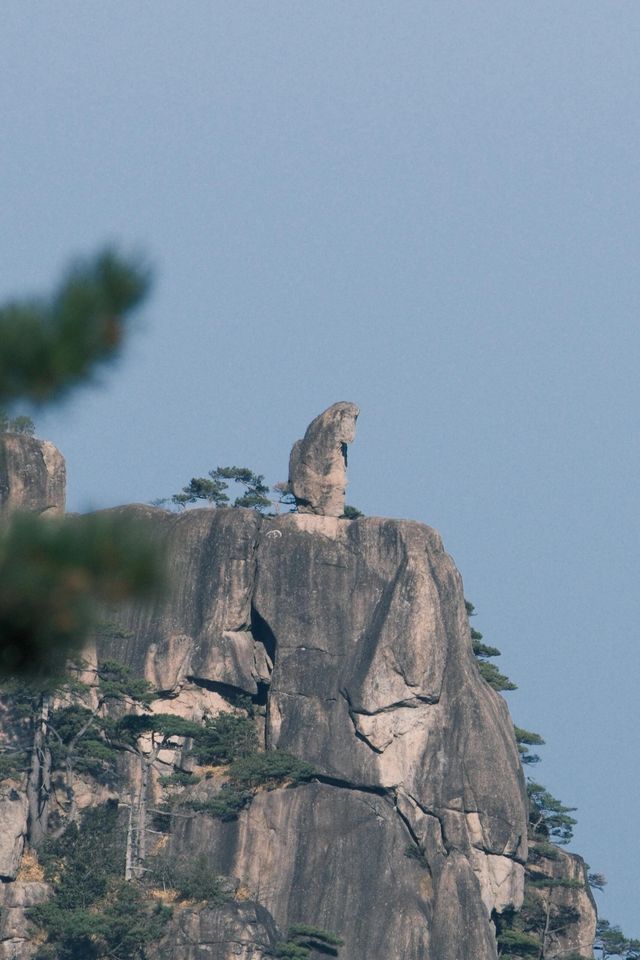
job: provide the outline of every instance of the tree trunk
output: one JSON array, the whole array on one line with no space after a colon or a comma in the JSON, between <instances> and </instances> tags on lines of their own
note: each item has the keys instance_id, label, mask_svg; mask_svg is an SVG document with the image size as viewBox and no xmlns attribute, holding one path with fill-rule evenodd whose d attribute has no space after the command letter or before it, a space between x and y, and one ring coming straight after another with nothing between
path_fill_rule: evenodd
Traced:
<instances>
[{"instance_id":1,"label":"tree trunk","mask_svg":"<svg viewBox=\"0 0 640 960\"><path fill-rule=\"evenodd\" d=\"M141 761L141 779L137 807L137 840L136 855L134 865L134 876L138 879L142 879L145 869L146 854L147 812L148 802L147 798L150 767L152 762L151 758L142 756Z\"/></svg>"},{"instance_id":2,"label":"tree trunk","mask_svg":"<svg viewBox=\"0 0 640 960\"><path fill-rule=\"evenodd\" d=\"M134 804L132 795L132 801L129 805L128 823L126 845L125 874L125 881L131 881L133 877L133 812Z\"/></svg>"},{"instance_id":3,"label":"tree trunk","mask_svg":"<svg viewBox=\"0 0 640 960\"><path fill-rule=\"evenodd\" d=\"M551 894L548 895L545 901L545 924L542 936L541 949L539 955L539 960L544 960L546 945L550 923L551 899Z\"/></svg>"},{"instance_id":4,"label":"tree trunk","mask_svg":"<svg viewBox=\"0 0 640 960\"><path fill-rule=\"evenodd\" d=\"M68 804L67 812L67 820L61 826L55 835L61 835L68 824L78 821L78 811L75 790L75 775L74 771L75 753L78 744L93 724L97 711L97 707L88 719L67 745L67 754L65 764L65 786Z\"/></svg>"},{"instance_id":5,"label":"tree trunk","mask_svg":"<svg viewBox=\"0 0 640 960\"><path fill-rule=\"evenodd\" d=\"M147 848L146 840L148 809L148 791L150 770L156 758L155 752L150 756L146 756L141 752L134 751L139 764L140 782L132 791L130 804L122 804L129 807L129 812L126 845L125 880L140 879L144 876Z\"/></svg>"},{"instance_id":6,"label":"tree trunk","mask_svg":"<svg viewBox=\"0 0 640 960\"><path fill-rule=\"evenodd\" d=\"M35 847L46 837L48 830L49 807L51 791L51 753L48 742L47 727L50 705L50 696L42 693L34 720L34 730L30 772L27 785L27 791L29 822L28 831L30 843Z\"/></svg>"}]
</instances>

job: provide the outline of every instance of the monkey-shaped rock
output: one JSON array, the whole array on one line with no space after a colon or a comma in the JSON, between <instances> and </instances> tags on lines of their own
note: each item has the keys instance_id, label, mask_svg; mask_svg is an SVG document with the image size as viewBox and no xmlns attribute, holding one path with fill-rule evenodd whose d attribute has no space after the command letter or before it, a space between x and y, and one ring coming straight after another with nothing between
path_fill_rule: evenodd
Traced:
<instances>
[{"instance_id":1,"label":"monkey-shaped rock","mask_svg":"<svg viewBox=\"0 0 640 960\"><path fill-rule=\"evenodd\" d=\"M334 404L313 420L307 429L304 438L295 442L291 451L289 467L289 483L296 500L298 512L326 516L340 517L344 512L346 485L347 445L355 440L355 425L360 410L354 403L339 402Z\"/></svg>"}]
</instances>

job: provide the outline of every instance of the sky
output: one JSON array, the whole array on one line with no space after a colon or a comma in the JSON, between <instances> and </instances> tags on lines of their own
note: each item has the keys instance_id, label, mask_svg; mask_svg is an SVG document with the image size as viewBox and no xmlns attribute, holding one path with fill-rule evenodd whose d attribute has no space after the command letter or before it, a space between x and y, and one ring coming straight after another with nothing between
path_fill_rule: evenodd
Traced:
<instances>
[{"instance_id":1,"label":"sky","mask_svg":"<svg viewBox=\"0 0 640 960\"><path fill-rule=\"evenodd\" d=\"M520 687L507 696L514 721L545 736L544 761L531 772L565 803L579 808L572 847L610 881L598 900L602 915L640 937L638 795L640 563L638 543L640 305L640 6L636 0L538 0L533 4L509 0L298 2L123 0L3 0L0 16L1 300L51 291L71 259L111 245L146 256L155 274L152 292L139 313L122 360L60 406L35 412L39 435L55 442L67 458L70 509L81 510L166 497L216 465L245 464L274 482L286 479L289 449L313 417L338 399L359 403L358 437L350 452L348 501L370 515L413 518L437 527L459 568L485 641L503 650L499 665Z\"/></svg>"}]
</instances>

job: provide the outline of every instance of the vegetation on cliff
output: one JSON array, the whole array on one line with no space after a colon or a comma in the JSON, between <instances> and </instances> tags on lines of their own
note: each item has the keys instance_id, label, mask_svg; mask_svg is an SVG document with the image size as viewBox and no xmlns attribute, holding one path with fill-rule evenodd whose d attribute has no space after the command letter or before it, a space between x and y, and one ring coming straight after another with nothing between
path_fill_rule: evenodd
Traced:
<instances>
[{"instance_id":1,"label":"vegetation on cliff","mask_svg":"<svg viewBox=\"0 0 640 960\"><path fill-rule=\"evenodd\" d=\"M54 683L13 681L0 688L0 700L18 735L0 746L0 779L22 780L25 773L29 812L29 837L33 847L38 847L50 836L59 837L79 820L75 781L83 775L115 788L121 781L117 758L127 754L137 766L136 788L129 797L121 797L120 806L129 809L124 879L141 878L147 868L147 838L152 814L170 819L179 805L223 819L233 819L251 800L257 788L305 782L315 774L311 765L281 750L259 751L253 719L246 710L220 713L197 722L151 709L160 694L147 682L135 676L127 667L114 661L104 661L92 670L82 662L70 667L68 674ZM182 763L193 761L200 766L223 768L225 774L221 788L205 800L192 799L184 791L201 778L183 769ZM153 773L166 793L166 806L160 811L149 810L148 797Z\"/></svg>"},{"instance_id":2,"label":"vegetation on cliff","mask_svg":"<svg viewBox=\"0 0 640 960\"><path fill-rule=\"evenodd\" d=\"M640 940L627 937L618 926L610 924L607 920L601 919L597 925L595 947L599 954L599 960L605 960L616 957L622 960L640 960Z\"/></svg>"},{"instance_id":3,"label":"vegetation on cliff","mask_svg":"<svg viewBox=\"0 0 640 960\"><path fill-rule=\"evenodd\" d=\"M2 702L19 737L4 742L0 760L1 778L26 788L30 806L29 835L47 879L53 884L54 897L29 912L43 939L36 960L103 960L143 960L149 945L159 939L172 912L153 893L159 887L174 901L206 901L209 906L223 904L234 892L217 878L205 856L189 857L164 849L162 840L174 818L193 818L198 812L228 820L249 804L258 789L306 782L313 774L312 766L279 750L260 753L250 708L220 713L197 722L157 710L158 692L121 664L107 660L93 669L80 662L60 681L36 684L16 680L2 688ZM324 931L301 928L274 947L274 956L305 958L317 947L335 955L339 939ZM80 810L75 799L79 780L101 782L117 800ZM210 776L209 769L218 770L217 786L207 800L192 799L188 789ZM139 768L128 793L121 759L128 755ZM165 806L157 809L149 802L152 775L165 795ZM195 763L200 775L184 770L184 763Z\"/></svg>"},{"instance_id":4,"label":"vegetation on cliff","mask_svg":"<svg viewBox=\"0 0 640 960\"><path fill-rule=\"evenodd\" d=\"M570 934L571 929L581 921L580 911L570 897L564 897L561 891L602 890L606 883L605 877L598 873L589 873L586 865L579 877L567 875L560 866L563 854L557 845L567 845L572 839L576 819L571 815L577 808L567 806L555 797L542 784L527 778L527 790L529 809L529 855L525 870L525 895L522 907L518 912L510 911L495 916L499 956L543 960L548 956L558 957L558 940ZM640 941L629 938L618 927L601 918L598 922L594 947L602 960L611 957L619 957L623 960L640 960ZM516 685L489 663L489 659L500 655L499 649L484 644L482 634L470 626L471 644L484 680L498 692L516 689ZM515 736L524 766L540 762L539 755L530 751L530 747L545 745L540 734L514 726ZM586 955L578 952L563 952L561 960L585 960ZM472 603L466 601L467 612L470 617L476 612ZM592 944L583 944L583 950L588 950Z\"/></svg>"},{"instance_id":5,"label":"vegetation on cliff","mask_svg":"<svg viewBox=\"0 0 640 960\"><path fill-rule=\"evenodd\" d=\"M35 432L35 424L32 418L26 415L17 415L11 418L4 410L0 409L0 435L7 433L11 433L23 436L33 436Z\"/></svg>"},{"instance_id":6,"label":"vegetation on cliff","mask_svg":"<svg viewBox=\"0 0 640 960\"><path fill-rule=\"evenodd\" d=\"M160 506L167 505L183 508L201 502L216 507L232 506L253 509L261 513L271 510L271 515L279 513L284 506L291 512L296 512L296 500L289 483L284 481L276 482L271 488L266 484L264 475L255 473L247 467L229 466L219 466L209 471L207 477L194 477L177 493L167 498L162 498L154 501L154 505ZM356 519L365 515L354 506L345 505L342 519ZM241 493L232 500L229 494L230 482L240 488Z\"/></svg>"},{"instance_id":7,"label":"vegetation on cliff","mask_svg":"<svg viewBox=\"0 0 640 960\"><path fill-rule=\"evenodd\" d=\"M31 909L31 919L42 930L45 940L36 953L36 960L144 960L147 945L160 937L172 911L151 897L142 886L124 882L125 846L119 824L118 803L110 803L105 806L90 808L84 813L79 824L71 824L58 839L49 838L39 851L46 878L53 884L54 893L51 901Z\"/></svg>"},{"instance_id":8,"label":"vegetation on cliff","mask_svg":"<svg viewBox=\"0 0 640 960\"><path fill-rule=\"evenodd\" d=\"M287 940L277 943L272 954L278 958L289 958L289 960L307 960L315 950L326 956L337 956L339 947L343 945L343 940L327 931L311 926L298 924L290 927L288 933Z\"/></svg>"}]
</instances>

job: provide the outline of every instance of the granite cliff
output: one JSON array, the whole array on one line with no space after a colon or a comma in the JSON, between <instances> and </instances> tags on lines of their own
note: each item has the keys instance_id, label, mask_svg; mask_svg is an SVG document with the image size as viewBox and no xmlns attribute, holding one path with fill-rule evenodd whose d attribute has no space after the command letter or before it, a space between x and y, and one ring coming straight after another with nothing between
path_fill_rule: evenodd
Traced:
<instances>
[{"instance_id":1,"label":"granite cliff","mask_svg":"<svg viewBox=\"0 0 640 960\"><path fill-rule=\"evenodd\" d=\"M5 511L17 509L37 512L63 513L65 508L66 484L66 471L64 458L52 443L39 440L31 436L7 433L2 436L0 444L0 509Z\"/></svg>"},{"instance_id":2,"label":"granite cliff","mask_svg":"<svg viewBox=\"0 0 640 960\"><path fill-rule=\"evenodd\" d=\"M110 799L127 809L159 810L171 793L174 814L143 843L149 856L157 846L180 862L201 856L231 891L224 904L190 903L175 906L173 917L149 956L174 960L254 960L271 955L291 924L304 924L338 933L345 942L339 956L356 960L496 960L496 921L522 907L527 856L527 801L523 774L507 704L480 676L472 650L461 578L436 531L416 522L377 518L343 519L346 455L358 409L341 403L320 416L292 452L291 482L302 509L279 517L241 509L193 509L180 514L145 506L118 507L120 513L149 522L169 567L168 594L147 606L131 605L110 610L86 651L87 670L109 660L122 663L160 692L151 709L199 723L222 712L251 713L261 751L292 755L310 764L313 772L300 781L283 779L252 790L251 800L229 817L216 816L211 805L225 780L225 765L206 769L189 751L189 738L171 742L144 770L132 755L123 753L116 780L99 784L84 775L75 788L78 809ZM35 953L24 908L50 895L39 873L29 878L21 864L30 836L24 778L2 783L0 862L2 913L0 957L27 958ZM583 927L560 935L543 956L589 955L593 911L588 898L576 909ZM39 489L19 504L34 509L51 500L49 479L41 477ZM159 777L171 769L186 772L181 786L168 788ZM581 869L568 853L569 872ZM35 457L29 439L24 457Z\"/></svg>"}]
</instances>

